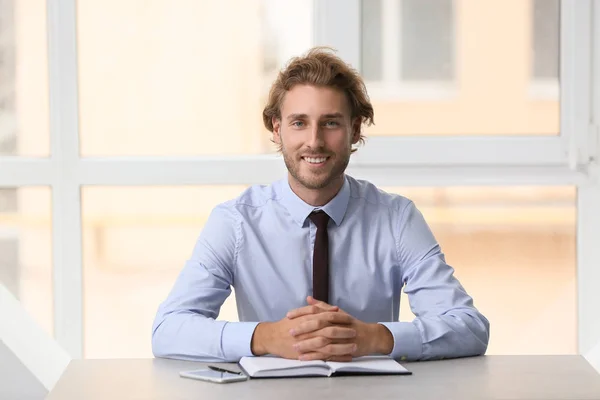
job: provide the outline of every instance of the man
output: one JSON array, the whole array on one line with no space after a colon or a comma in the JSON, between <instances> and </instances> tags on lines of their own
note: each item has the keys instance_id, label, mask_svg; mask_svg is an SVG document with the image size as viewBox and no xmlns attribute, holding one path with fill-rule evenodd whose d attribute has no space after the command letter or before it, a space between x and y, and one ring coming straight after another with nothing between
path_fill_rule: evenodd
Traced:
<instances>
[{"instance_id":1,"label":"man","mask_svg":"<svg viewBox=\"0 0 600 400\"><path fill-rule=\"evenodd\" d=\"M155 356L208 361L237 361L243 356L270 354L292 359L349 361L354 357L369 354L385 354L402 360L418 360L478 355L486 353L489 335L489 322L474 308L472 300L457 280L421 214L409 199L381 191L369 182L357 180L345 174L353 146L362 140L361 127L373 123L373 111L363 81L355 71L326 49L315 48L302 57L292 59L273 84L263 115L264 122L283 156L289 177L271 185L251 187L235 199L219 205L212 212L190 257L167 299L159 308L153 327L152 345ZM240 322L216 321L220 308L234 286ZM398 322L400 296L403 286L416 318L411 322Z\"/></svg>"}]
</instances>

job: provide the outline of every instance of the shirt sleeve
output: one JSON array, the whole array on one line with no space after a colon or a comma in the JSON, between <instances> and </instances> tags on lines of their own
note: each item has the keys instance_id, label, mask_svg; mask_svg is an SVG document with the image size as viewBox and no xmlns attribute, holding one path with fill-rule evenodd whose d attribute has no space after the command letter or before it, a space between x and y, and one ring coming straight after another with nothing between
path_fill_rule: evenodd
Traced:
<instances>
[{"instance_id":1,"label":"shirt sleeve","mask_svg":"<svg viewBox=\"0 0 600 400\"><path fill-rule=\"evenodd\" d=\"M251 341L254 330L258 322L237 322L217 321L218 314L223 303L230 294L234 276L236 259L241 233L241 221L234 211L222 204L212 211L195 245L192 256L186 263L167 298L159 307L153 326L152 335L152 349L155 357L175 358L189 360L214 362L221 361L237 361L243 356L251 356Z\"/></svg>"},{"instance_id":2,"label":"shirt sleeve","mask_svg":"<svg viewBox=\"0 0 600 400\"><path fill-rule=\"evenodd\" d=\"M474 306L473 301L454 275L454 269L446 263L444 255L422 215L411 201L404 209L398 221L398 234L396 238L396 245L401 266L404 291L408 296L410 306L415 318L412 322L399 322L383 323L390 331L395 339L391 357L404 360L421 360L462 357L485 354L489 338L489 322Z\"/></svg>"}]
</instances>

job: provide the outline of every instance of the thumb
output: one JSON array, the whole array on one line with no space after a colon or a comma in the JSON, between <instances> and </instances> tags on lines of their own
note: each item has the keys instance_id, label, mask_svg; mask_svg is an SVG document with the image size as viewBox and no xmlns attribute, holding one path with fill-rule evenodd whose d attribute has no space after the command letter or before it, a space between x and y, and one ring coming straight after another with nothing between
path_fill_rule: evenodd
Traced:
<instances>
[{"instance_id":1,"label":"thumb","mask_svg":"<svg viewBox=\"0 0 600 400\"><path fill-rule=\"evenodd\" d=\"M336 306L333 306L325 302L318 300L314 299L312 296L308 296L307 299L307 303L310 305L316 306L326 311L336 311L340 308Z\"/></svg>"}]
</instances>

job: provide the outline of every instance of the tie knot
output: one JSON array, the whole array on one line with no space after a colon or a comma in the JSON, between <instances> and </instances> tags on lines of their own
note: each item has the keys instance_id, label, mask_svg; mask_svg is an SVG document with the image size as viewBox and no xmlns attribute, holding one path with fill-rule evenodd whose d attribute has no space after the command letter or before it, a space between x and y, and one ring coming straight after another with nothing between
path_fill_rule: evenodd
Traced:
<instances>
[{"instance_id":1,"label":"tie knot","mask_svg":"<svg viewBox=\"0 0 600 400\"><path fill-rule=\"evenodd\" d=\"M318 229L322 228L326 228L329 220L330 219L329 215L325 212L321 211L313 211L309 216L312 222L316 225Z\"/></svg>"}]
</instances>

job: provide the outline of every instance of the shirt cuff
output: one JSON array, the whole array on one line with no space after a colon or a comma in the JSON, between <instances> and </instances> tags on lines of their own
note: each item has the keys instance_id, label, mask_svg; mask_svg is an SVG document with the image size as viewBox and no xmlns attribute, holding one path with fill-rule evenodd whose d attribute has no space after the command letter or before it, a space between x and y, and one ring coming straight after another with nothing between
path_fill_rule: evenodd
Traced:
<instances>
[{"instance_id":1,"label":"shirt cuff","mask_svg":"<svg viewBox=\"0 0 600 400\"><path fill-rule=\"evenodd\" d=\"M253 356L251 349L251 340L258 322L227 322L223 329L221 339L221 347L225 359L236 362L242 357L247 356Z\"/></svg>"},{"instance_id":2,"label":"shirt cuff","mask_svg":"<svg viewBox=\"0 0 600 400\"><path fill-rule=\"evenodd\" d=\"M402 361L419 359L422 355L422 342L420 333L417 327L412 322L379 322L383 325L390 331L394 339L394 343L392 351L389 355L391 357Z\"/></svg>"}]
</instances>

